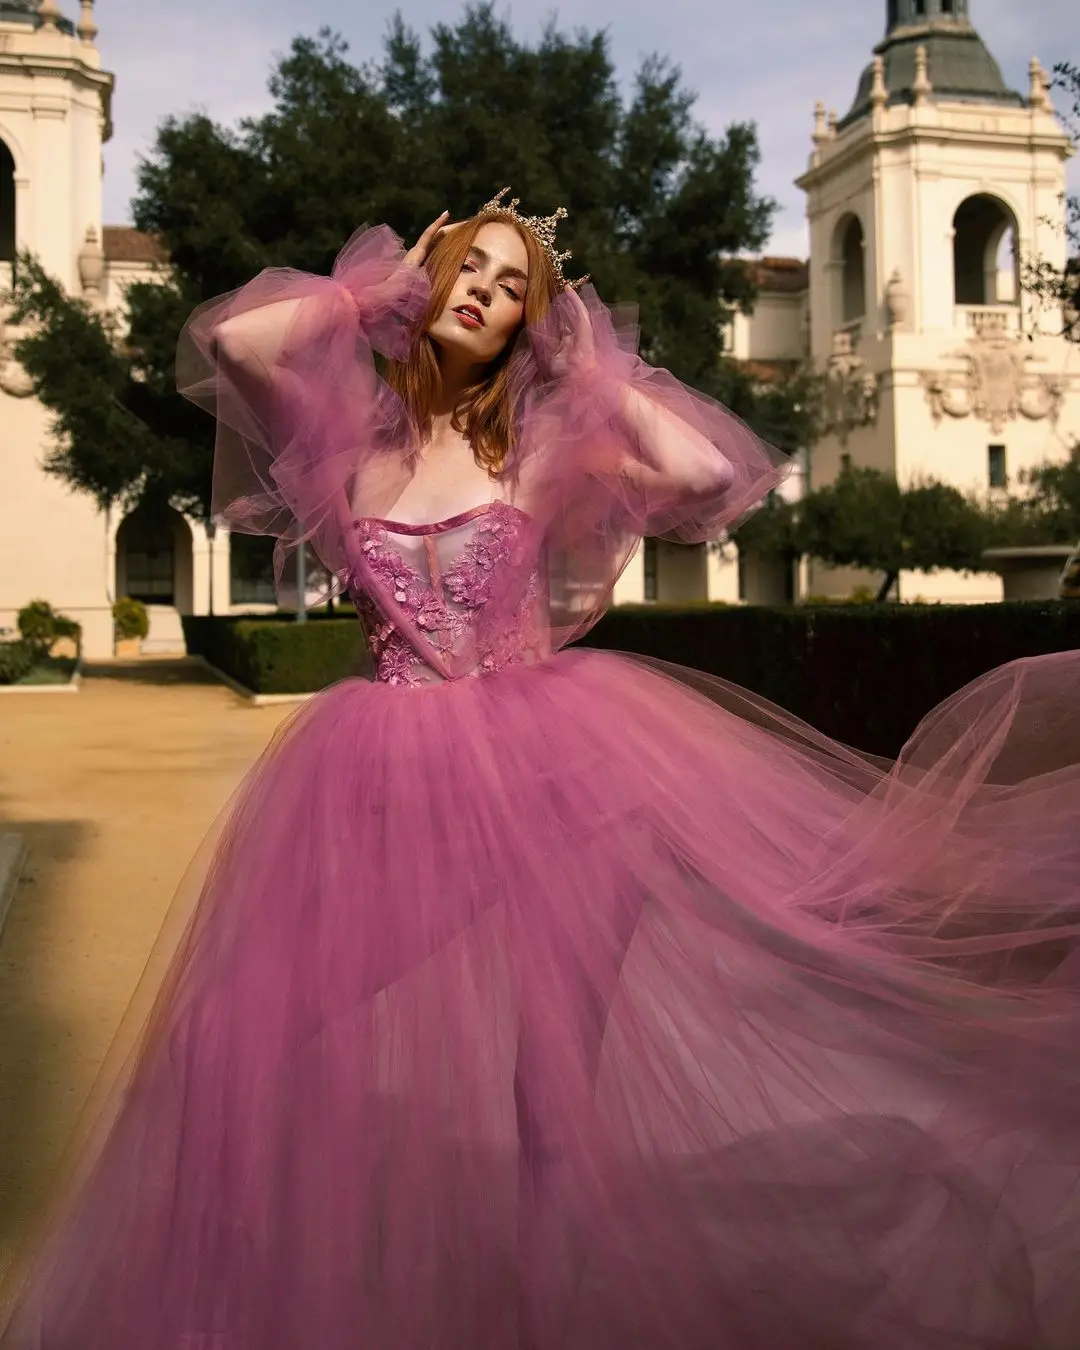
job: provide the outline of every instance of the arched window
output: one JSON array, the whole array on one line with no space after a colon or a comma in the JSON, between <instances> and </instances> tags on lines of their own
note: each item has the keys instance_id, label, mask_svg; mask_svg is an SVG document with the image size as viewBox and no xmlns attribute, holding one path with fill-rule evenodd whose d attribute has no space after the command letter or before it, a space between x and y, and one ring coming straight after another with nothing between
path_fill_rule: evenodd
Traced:
<instances>
[{"instance_id":1,"label":"arched window","mask_svg":"<svg viewBox=\"0 0 1080 1350\"><path fill-rule=\"evenodd\" d=\"M837 259L840 269L840 283L839 306L841 325L853 323L864 317L866 309L865 244L863 226L857 217L849 216L838 226Z\"/></svg>"},{"instance_id":2,"label":"arched window","mask_svg":"<svg viewBox=\"0 0 1080 1350\"><path fill-rule=\"evenodd\" d=\"M1014 215L997 197L978 193L961 203L953 219L954 294L955 304L972 306L1016 304L1019 298L1017 231Z\"/></svg>"},{"instance_id":3,"label":"arched window","mask_svg":"<svg viewBox=\"0 0 1080 1350\"><path fill-rule=\"evenodd\" d=\"M14 267L16 244L15 195L15 166L12 153L4 142L0 139L0 290L4 286L5 274Z\"/></svg>"}]
</instances>

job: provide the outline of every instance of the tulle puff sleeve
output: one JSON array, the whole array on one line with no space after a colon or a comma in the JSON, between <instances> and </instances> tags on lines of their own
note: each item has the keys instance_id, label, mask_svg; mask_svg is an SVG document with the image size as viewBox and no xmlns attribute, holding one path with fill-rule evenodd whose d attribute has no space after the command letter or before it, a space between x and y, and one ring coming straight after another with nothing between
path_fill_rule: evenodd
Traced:
<instances>
[{"instance_id":1,"label":"tulle puff sleeve","mask_svg":"<svg viewBox=\"0 0 1080 1350\"><path fill-rule=\"evenodd\" d=\"M788 457L759 439L743 422L716 401L685 386L666 370L651 367L637 353L638 331L634 309L608 310L590 287L579 295L568 291L558 298L543 322L529 330L527 348L516 357L520 415L518 441L511 467L520 506L527 511L544 542L554 648L582 635L604 611L616 581L642 537L663 537L689 544L712 540L731 530L783 480L791 467Z\"/></svg>"},{"instance_id":2,"label":"tulle puff sleeve","mask_svg":"<svg viewBox=\"0 0 1080 1350\"><path fill-rule=\"evenodd\" d=\"M176 379L181 393L214 416L217 424L211 508L214 518L234 531L276 536L278 583L288 551L308 539L329 572L346 570L346 534L354 507L379 515L400 493L408 474L400 447L409 440L402 406L375 371L374 353L403 357L430 295L424 271L403 265L404 246L388 227L358 231L341 252L329 278L286 268L267 269L240 289L207 302L195 310L179 338Z\"/></svg>"}]
</instances>

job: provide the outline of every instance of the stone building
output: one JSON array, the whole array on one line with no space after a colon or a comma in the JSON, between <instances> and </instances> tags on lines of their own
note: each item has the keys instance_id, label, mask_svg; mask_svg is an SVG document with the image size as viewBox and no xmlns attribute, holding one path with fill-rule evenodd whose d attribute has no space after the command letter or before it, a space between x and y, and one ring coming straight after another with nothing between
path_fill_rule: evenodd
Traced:
<instances>
[{"instance_id":1,"label":"stone building","mask_svg":"<svg viewBox=\"0 0 1080 1350\"><path fill-rule=\"evenodd\" d=\"M1026 97L1010 89L971 22L969 0L887 0L887 32L859 79L853 103L841 118L817 105L810 162L798 185L806 192L810 235L809 304L811 357L829 372L836 429L813 449L810 485L831 481L845 452L858 464L879 468L906 482L930 476L959 487L1006 492L1025 468L1063 457L1080 438L1080 350L1062 336L1062 314L1041 310L1019 286L1022 260L1040 256L1061 266L1067 257L1064 224L1065 165L1072 148L1052 112L1044 69L1032 58ZM899 597L970 601L1000 599L1002 581L993 575L901 574ZM819 566L810 568L810 586L826 594L843 593L859 578Z\"/></svg>"},{"instance_id":2,"label":"stone building","mask_svg":"<svg viewBox=\"0 0 1080 1350\"><path fill-rule=\"evenodd\" d=\"M1070 146L1050 110L1042 68L1033 60L1027 96L1009 90L971 23L966 0L888 0L885 36L859 80L853 104L843 118L817 107L809 167L799 182L807 196L810 260L767 258L757 262L760 295L752 315L736 317L726 338L729 351L765 377L809 358L828 372L832 429L783 488L790 495L835 476L843 453L906 479L928 474L956 485L1006 491L1023 467L1064 454L1080 434L1080 353L1059 335L1060 316L1039 313L1019 291L1017 259L1029 254L1064 260L1062 195ZM265 577L252 562L250 543L175 512L165 518L103 511L40 468L49 443L49 416L33 397L10 349L17 337L0 313L0 628L11 627L21 604L42 597L81 622L88 656L112 652L111 601L128 593L151 604L151 646L164 651L181 643L179 613L258 611L272 600ZM91 0L82 0L77 20L62 15L55 0L0 0L0 291L9 280L17 249L30 249L69 291L122 316L126 285L156 275L165 262L151 238L102 221L102 146L110 137L113 76L102 68ZM864 578L803 563L798 576L711 550L646 541L619 581L616 601L707 599L776 601L813 591L844 595ZM995 599L1003 592L996 576L904 575L899 582L900 598Z\"/></svg>"}]
</instances>

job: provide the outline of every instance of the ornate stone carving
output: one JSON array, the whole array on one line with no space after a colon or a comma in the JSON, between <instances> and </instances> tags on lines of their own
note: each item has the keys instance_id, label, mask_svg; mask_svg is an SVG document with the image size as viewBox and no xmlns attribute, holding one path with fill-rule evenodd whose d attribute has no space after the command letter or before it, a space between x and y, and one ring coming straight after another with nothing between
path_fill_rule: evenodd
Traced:
<instances>
[{"instance_id":1,"label":"ornate stone carving","mask_svg":"<svg viewBox=\"0 0 1080 1350\"><path fill-rule=\"evenodd\" d=\"M78 256L79 272L84 292L92 304L101 304L101 283L104 272L104 255L96 228L91 224L86 231L84 244Z\"/></svg>"},{"instance_id":2,"label":"ornate stone carving","mask_svg":"<svg viewBox=\"0 0 1080 1350\"><path fill-rule=\"evenodd\" d=\"M833 348L825 366L825 430L837 434L843 446L847 445L850 433L853 429L874 424L878 410L878 377L855 352L851 332L839 330L833 335Z\"/></svg>"},{"instance_id":3,"label":"ornate stone carving","mask_svg":"<svg viewBox=\"0 0 1080 1350\"><path fill-rule=\"evenodd\" d=\"M1037 359L1023 348L1023 339L992 328L976 332L964 350L949 354L963 362L962 371L924 372L922 381L934 420L939 421L945 416L960 418L972 416L988 422L994 433L1001 433L1007 422L1021 416L1031 420L1048 419L1055 424L1065 397L1065 383L1060 378L1031 371L1030 366Z\"/></svg>"},{"instance_id":4,"label":"ornate stone carving","mask_svg":"<svg viewBox=\"0 0 1080 1350\"><path fill-rule=\"evenodd\" d=\"M898 269L894 269L885 289L885 305L889 328L903 327L907 322L910 312L910 294Z\"/></svg>"},{"instance_id":5,"label":"ornate stone carving","mask_svg":"<svg viewBox=\"0 0 1080 1350\"><path fill-rule=\"evenodd\" d=\"M42 31L52 33L59 31L58 22L62 17L62 12L55 0L42 0L37 9L42 22Z\"/></svg>"},{"instance_id":6,"label":"ornate stone carving","mask_svg":"<svg viewBox=\"0 0 1080 1350\"><path fill-rule=\"evenodd\" d=\"M81 41L86 45L93 45L99 30L94 20L93 13L94 0L81 0L80 17L76 30Z\"/></svg>"}]
</instances>

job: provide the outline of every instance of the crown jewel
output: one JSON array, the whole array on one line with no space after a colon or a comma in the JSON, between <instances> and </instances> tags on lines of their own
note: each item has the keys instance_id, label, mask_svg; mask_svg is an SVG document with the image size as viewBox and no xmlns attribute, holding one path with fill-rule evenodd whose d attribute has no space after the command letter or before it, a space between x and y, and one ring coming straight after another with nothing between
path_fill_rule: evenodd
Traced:
<instances>
[{"instance_id":1,"label":"crown jewel","mask_svg":"<svg viewBox=\"0 0 1080 1350\"><path fill-rule=\"evenodd\" d=\"M564 275L562 265L573 255L571 250L556 252L556 234L558 222L568 216L566 208L560 205L550 217L521 216L517 210L521 198L512 198L508 206L503 201L510 189L509 185L501 189L478 213L494 215L512 220L530 233L547 255L560 288L567 286L577 289L590 279L587 275L570 282Z\"/></svg>"}]
</instances>

